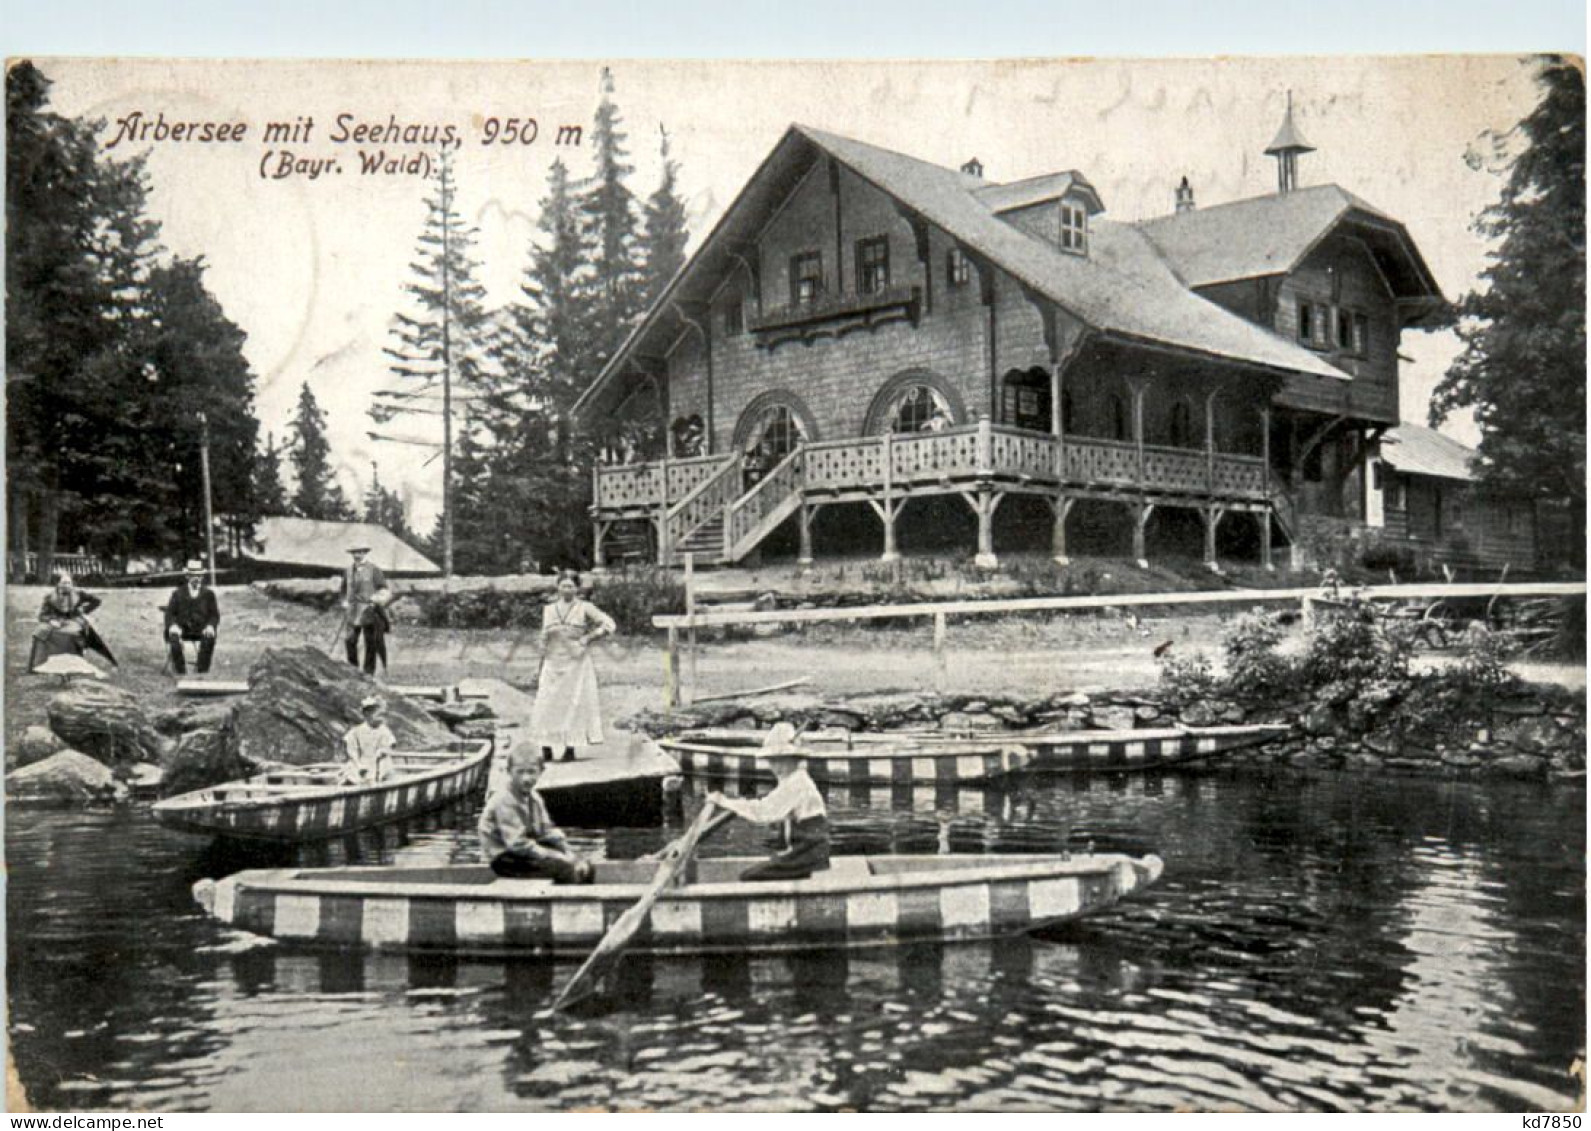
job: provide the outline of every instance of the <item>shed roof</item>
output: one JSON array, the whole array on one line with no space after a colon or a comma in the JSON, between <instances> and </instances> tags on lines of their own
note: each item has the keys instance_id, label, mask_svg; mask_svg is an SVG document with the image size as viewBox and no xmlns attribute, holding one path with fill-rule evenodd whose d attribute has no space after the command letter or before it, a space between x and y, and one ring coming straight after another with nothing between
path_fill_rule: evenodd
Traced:
<instances>
[{"instance_id":1,"label":"shed roof","mask_svg":"<svg viewBox=\"0 0 1591 1131\"><path fill-rule=\"evenodd\" d=\"M1451 438L1431 429L1408 423L1402 423L1382 437L1381 459L1399 472L1470 482L1476 479L1470 465L1476 454L1474 450Z\"/></svg>"},{"instance_id":2,"label":"shed roof","mask_svg":"<svg viewBox=\"0 0 1591 1131\"><path fill-rule=\"evenodd\" d=\"M341 570L351 562L347 549L356 545L367 545L372 549L368 559L387 573L415 575L438 575L441 571L435 564L382 526L373 523L324 521L297 517L274 516L261 519L256 525L255 548L247 551L244 556L260 562Z\"/></svg>"}]
</instances>

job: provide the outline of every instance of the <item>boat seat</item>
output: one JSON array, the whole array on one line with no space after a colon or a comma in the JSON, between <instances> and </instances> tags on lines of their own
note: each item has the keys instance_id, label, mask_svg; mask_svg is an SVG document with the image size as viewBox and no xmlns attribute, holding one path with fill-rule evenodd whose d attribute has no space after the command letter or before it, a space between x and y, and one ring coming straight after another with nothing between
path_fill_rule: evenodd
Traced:
<instances>
[{"instance_id":1,"label":"boat seat","mask_svg":"<svg viewBox=\"0 0 1591 1131\"><path fill-rule=\"evenodd\" d=\"M814 878L845 880L860 879L874 875L869 859L864 856L836 856L830 858L829 867L825 871L814 873Z\"/></svg>"}]
</instances>

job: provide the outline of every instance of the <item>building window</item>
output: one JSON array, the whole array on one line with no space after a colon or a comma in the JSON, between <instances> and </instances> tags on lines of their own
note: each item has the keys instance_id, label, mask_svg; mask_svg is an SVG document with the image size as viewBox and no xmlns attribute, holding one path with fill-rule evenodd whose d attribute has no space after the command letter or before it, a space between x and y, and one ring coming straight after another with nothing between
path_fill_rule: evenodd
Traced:
<instances>
[{"instance_id":1,"label":"building window","mask_svg":"<svg viewBox=\"0 0 1591 1131\"><path fill-rule=\"evenodd\" d=\"M1352 312L1338 307L1336 314L1336 345L1339 350L1346 351L1351 351L1353 347L1353 316Z\"/></svg>"},{"instance_id":2,"label":"building window","mask_svg":"<svg viewBox=\"0 0 1591 1131\"><path fill-rule=\"evenodd\" d=\"M1126 404L1122 397L1116 394L1110 394L1106 400L1107 421L1111 431L1111 438L1121 442L1130 438L1130 427L1127 408Z\"/></svg>"},{"instance_id":3,"label":"building window","mask_svg":"<svg viewBox=\"0 0 1591 1131\"><path fill-rule=\"evenodd\" d=\"M744 329L744 304L738 297L723 308L723 331L725 336L730 337L740 335Z\"/></svg>"},{"instance_id":4,"label":"building window","mask_svg":"<svg viewBox=\"0 0 1591 1131\"><path fill-rule=\"evenodd\" d=\"M797 254L790 259L790 289L792 304L797 305L809 305L815 303L823 292L822 254L815 251Z\"/></svg>"},{"instance_id":5,"label":"building window","mask_svg":"<svg viewBox=\"0 0 1591 1131\"><path fill-rule=\"evenodd\" d=\"M857 275L857 291L862 294L877 294L887 289L889 282L889 247L887 237L876 237L858 241L856 249Z\"/></svg>"},{"instance_id":6,"label":"building window","mask_svg":"<svg viewBox=\"0 0 1591 1131\"><path fill-rule=\"evenodd\" d=\"M1087 211L1082 207L1062 203L1060 207L1060 245L1062 249L1075 254L1087 255Z\"/></svg>"},{"instance_id":7,"label":"building window","mask_svg":"<svg viewBox=\"0 0 1591 1131\"><path fill-rule=\"evenodd\" d=\"M941 431L952 426L953 422L949 407L945 400L937 391L926 385L914 385L904 391L892 416L891 431L898 433L911 433L925 431Z\"/></svg>"},{"instance_id":8,"label":"building window","mask_svg":"<svg viewBox=\"0 0 1591 1131\"><path fill-rule=\"evenodd\" d=\"M1306 301L1299 301L1298 306L1298 339L1302 344L1312 347L1323 344L1325 333L1324 321L1326 312L1325 308Z\"/></svg>"},{"instance_id":9,"label":"building window","mask_svg":"<svg viewBox=\"0 0 1591 1131\"><path fill-rule=\"evenodd\" d=\"M946 275L949 286L955 288L965 286L971 279L971 263L959 247L953 247L948 250L947 255Z\"/></svg>"},{"instance_id":10,"label":"building window","mask_svg":"<svg viewBox=\"0 0 1591 1131\"><path fill-rule=\"evenodd\" d=\"M1351 340L1351 350L1357 356L1364 357L1368 355L1368 317L1361 313L1354 313L1352 317Z\"/></svg>"}]
</instances>

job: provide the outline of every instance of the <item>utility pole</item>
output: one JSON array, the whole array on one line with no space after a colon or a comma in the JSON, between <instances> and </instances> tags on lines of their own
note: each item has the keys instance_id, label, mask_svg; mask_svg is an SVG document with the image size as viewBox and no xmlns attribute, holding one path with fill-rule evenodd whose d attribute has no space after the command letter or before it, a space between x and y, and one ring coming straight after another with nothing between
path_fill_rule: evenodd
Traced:
<instances>
[{"instance_id":1,"label":"utility pole","mask_svg":"<svg viewBox=\"0 0 1591 1131\"><path fill-rule=\"evenodd\" d=\"M448 164L444 162L440 167L442 208L442 281L444 305L442 323L442 422L443 426L442 473L443 576L445 580L453 577L453 545L452 476L451 357L450 346L451 304L452 298L450 274L451 181Z\"/></svg>"},{"instance_id":2,"label":"utility pole","mask_svg":"<svg viewBox=\"0 0 1591 1131\"><path fill-rule=\"evenodd\" d=\"M210 437L207 415L199 411L198 416L201 427L201 468L203 491L204 530L208 569L211 588L216 585L216 569L213 536L212 501L209 455Z\"/></svg>"}]
</instances>

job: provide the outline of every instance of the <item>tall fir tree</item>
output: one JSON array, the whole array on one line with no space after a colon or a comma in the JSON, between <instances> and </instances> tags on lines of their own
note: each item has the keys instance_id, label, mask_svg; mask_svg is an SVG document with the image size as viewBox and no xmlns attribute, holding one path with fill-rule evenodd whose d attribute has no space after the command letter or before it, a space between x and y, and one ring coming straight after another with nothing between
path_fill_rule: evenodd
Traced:
<instances>
[{"instance_id":1,"label":"tall fir tree","mask_svg":"<svg viewBox=\"0 0 1591 1131\"><path fill-rule=\"evenodd\" d=\"M261 516L287 515L291 509L282 475L281 459L282 451L276 444L273 435L268 433L263 448L256 450L253 493Z\"/></svg>"},{"instance_id":2,"label":"tall fir tree","mask_svg":"<svg viewBox=\"0 0 1591 1131\"><path fill-rule=\"evenodd\" d=\"M293 512L298 516L317 520L352 521L355 517L331 465L326 418L307 382L302 385L298 405L291 428L292 442L290 456L295 472L296 484L292 499Z\"/></svg>"},{"instance_id":3,"label":"tall fir tree","mask_svg":"<svg viewBox=\"0 0 1591 1131\"><path fill-rule=\"evenodd\" d=\"M638 237L637 204L626 182L634 168L627 163L626 137L613 96L614 82L610 69L602 68L601 95L593 126L594 171L580 193L581 222L591 251L595 293L592 308L592 329L596 368L600 368L616 351L641 310L645 288ZM595 370L583 375L587 382L595 377Z\"/></svg>"},{"instance_id":4,"label":"tall fir tree","mask_svg":"<svg viewBox=\"0 0 1591 1131\"><path fill-rule=\"evenodd\" d=\"M1537 79L1542 100L1516 128L1525 145L1513 162L1499 198L1477 221L1477 230L1496 242L1480 286L1459 301L1457 331L1465 347L1436 388L1430 410L1433 427L1457 409L1472 408L1481 433L1477 471L1483 484L1552 500L1568 500L1573 518L1572 557L1584 562L1586 485L1585 87L1583 70L1569 59L1543 59Z\"/></svg>"},{"instance_id":5,"label":"tall fir tree","mask_svg":"<svg viewBox=\"0 0 1591 1131\"><path fill-rule=\"evenodd\" d=\"M126 528L99 534L100 504L142 500L161 490L160 444L142 431L141 410L146 380L142 351L150 321L146 279L157 252L158 226L144 215L147 185L143 159L116 161L103 156L95 136L104 123L62 117L47 109L50 81L26 60L7 68L6 212L7 490L14 547L39 553L39 571L48 573L59 535L99 553L122 554L144 547L144 531L130 539Z\"/></svg>"},{"instance_id":6,"label":"tall fir tree","mask_svg":"<svg viewBox=\"0 0 1591 1131\"><path fill-rule=\"evenodd\" d=\"M380 423L408 413L441 417L442 511L440 517L440 553L445 576L453 573L453 542L454 416L462 404L481 391L488 324L484 306L485 290L476 277L477 265L471 252L478 233L460 215L451 156L445 149L437 157L435 190L426 201L427 213L404 290L416 313L395 313L392 333L397 345L387 348L390 371L401 380L401 387L379 392L370 414Z\"/></svg>"},{"instance_id":7,"label":"tall fir tree","mask_svg":"<svg viewBox=\"0 0 1591 1131\"><path fill-rule=\"evenodd\" d=\"M648 199L644 210L641 240L644 281L643 310L650 307L661 295L664 289L685 261L685 249L689 238L685 205L678 192L678 164L671 155L668 132L660 128L660 154L662 169L659 185Z\"/></svg>"}]
</instances>

